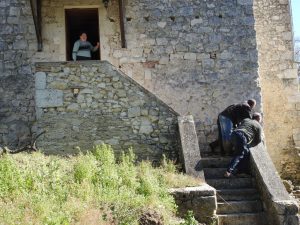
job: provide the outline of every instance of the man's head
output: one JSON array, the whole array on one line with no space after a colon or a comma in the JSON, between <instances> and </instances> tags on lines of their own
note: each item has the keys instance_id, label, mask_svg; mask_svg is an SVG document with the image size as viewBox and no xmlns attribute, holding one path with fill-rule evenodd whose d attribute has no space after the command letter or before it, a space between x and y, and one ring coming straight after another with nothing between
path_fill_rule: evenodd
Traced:
<instances>
[{"instance_id":1,"label":"man's head","mask_svg":"<svg viewBox=\"0 0 300 225\"><path fill-rule=\"evenodd\" d=\"M256 100L254 99L249 99L247 102L251 109L253 109L256 105Z\"/></svg>"},{"instance_id":2,"label":"man's head","mask_svg":"<svg viewBox=\"0 0 300 225\"><path fill-rule=\"evenodd\" d=\"M83 32L80 34L80 40L82 41L86 41L87 39L87 34Z\"/></svg>"},{"instance_id":3,"label":"man's head","mask_svg":"<svg viewBox=\"0 0 300 225\"><path fill-rule=\"evenodd\" d=\"M258 121L260 123L262 120L262 115L260 113L256 112L252 115L252 119Z\"/></svg>"}]
</instances>

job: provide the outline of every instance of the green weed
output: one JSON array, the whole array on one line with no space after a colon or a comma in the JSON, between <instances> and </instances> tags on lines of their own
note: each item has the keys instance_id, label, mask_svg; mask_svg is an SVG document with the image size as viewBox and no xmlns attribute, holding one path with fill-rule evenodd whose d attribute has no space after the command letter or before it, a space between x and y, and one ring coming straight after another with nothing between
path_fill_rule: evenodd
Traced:
<instances>
[{"instance_id":1,"label":"green weed","mask_svg":"<svg viewBox=\"0 0 300 225\"><path fill-rule=\"evenodd\" d=\"M49 225L100 224L137 225L140 215L149 209L155 210L162 215L166 224L176 211L176 206L174 200L168 192L168 188L178 186L179 182L184 186L199 185L199 181L175 172L176 167L165 159L160 168L153 168L149 162L136 163L136 159L132 149L126 153L122 153L117 164L112 147L105 145L95 147L91 152L68 159L55 156L45 156L40 153L29 154L7 155L0 158L0 225L20 224L29 225Z\"/></svg>"}]
</instances>

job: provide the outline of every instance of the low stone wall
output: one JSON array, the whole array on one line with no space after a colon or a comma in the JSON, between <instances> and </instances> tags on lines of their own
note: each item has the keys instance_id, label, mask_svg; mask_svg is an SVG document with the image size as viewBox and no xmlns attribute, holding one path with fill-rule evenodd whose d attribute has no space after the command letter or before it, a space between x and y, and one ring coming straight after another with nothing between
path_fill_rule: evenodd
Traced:
<instances>
[{"instance_id":1,"label":"low stone wall","mask_svg":"<svg viewBox=\"0 0 300 225\"><path fill-rule=\"evenodd\" d=\"M178 210L179 216L183 217L189 210L193 211L194 215L198 222L202 223L213 224L215 220L217 223L217 218L216 213L217 207L216 190L207 184L203 184L202 186L196 187L179 188L170 190L171 194L174 196L176 204L178 205Z\"/></svg>"},{"instance_id":2,"label":"low stone wall","mask_svg":"<svg viewBox=\"0 0 300 225\"><path fill-rule=\"evenodd\" d=\"M125 75L120 73L117 69L107 62L90 61L85 62L43 63L37 63L35 76L36 94L35 93L37 120L34 129L38 132L45 130L46 132L38 141L37 145L48 153L72 154L91 149L94 145L104 143L110 144L118 153L131 147L140 159L159 160L163 154L172 159L177 159L180 146L180 139L178 133L177 113L170 108L152 94ZM79 91L78 95L73 92Z\"/></svg>"}]
</instances>

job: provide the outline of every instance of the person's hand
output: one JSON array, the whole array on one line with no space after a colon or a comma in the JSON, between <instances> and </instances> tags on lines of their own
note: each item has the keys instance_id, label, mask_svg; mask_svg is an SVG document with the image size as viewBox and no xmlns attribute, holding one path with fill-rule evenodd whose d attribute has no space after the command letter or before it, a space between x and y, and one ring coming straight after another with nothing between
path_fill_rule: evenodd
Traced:
<instances>
[{"instance_id":1,"label":"person's hand","mask_svg":"<svg viewBox=\"0 0 300 225\"><path fill-rule=\"evenodd\" d=\"M99 48L100 47L100 43L98 41L96 47Z\"/></svg>"}]
</instances>

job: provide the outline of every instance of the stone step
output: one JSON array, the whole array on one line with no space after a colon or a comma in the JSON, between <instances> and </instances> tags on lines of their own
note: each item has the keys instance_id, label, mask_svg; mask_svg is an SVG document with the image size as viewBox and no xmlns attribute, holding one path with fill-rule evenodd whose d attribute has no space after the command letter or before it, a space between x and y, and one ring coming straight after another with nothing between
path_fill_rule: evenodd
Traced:
<instances>
[{"instance_id":1,"label":"stone step","mask_svg":"<svg viewBox=\"0 0 300 225\"><path fill-rule=\"evenodd\" d=\"M206 182L211 186L218 190L221 189L230 189L249 188L253 188L253 182L252 178L224 178L222 179L206 179Z\"/></svg>"},{"instance_id":2,"label":"stone step","mask_svg":"<svg viewBox=\"0 0 300 225\"><path fill-rule=\"evenodd\" d=\"M206 179L217 178L224 178L224 174L227 168L204 168L203 171L204 169L204 174ZM236 174L238 175L234 175L238 178L252 177L250 176L252 175L242 174Z\"/></svg>"},{"instance_id":3,"label":"stone step","mask_svg":"<svg viewBox=\"0 0 300 225\"><path fill-rule=\"evenodd\" d=\"M262 212L262 204L260 200L253 200L251 201L234 201L222 202L218 202L217 214L225 214L244 213L253 213Z\"/></svg>"},{"instance_id":4,"label":"stone step","mask_svg":"<svg viewBox=\"0 0 300 225\"><path fill-rule=\"evenodd\" d=\"M251 200L259 200L260 198L260 196L257 190L252 188L253 189L225 189L217 190L217 198L218 202L230 201L234 201Z\"/></svg>"},{"instance_id":5,"label":"stone step","mask_svg":"<svg viewBox=\"0 0 300 225\"><path fill-rule=\"evenodd\" d=\"M204 174L206 179L217 178L224 178L224 174L226 170L226 168L204 168L203 171L204 169Z\"/></svg>"},{"instance_id":6,"label":"stone step","mask_svg":"<svg viewBox=\"0 0 300 225\"><path fill-rule=\"evenodd\" d=\"M231 157L209 157L205 158L202 158L201 161L203 168L226 168L231 160L233 158Z\"/></svg>"},{"instance_id":7,"label":"stone step","mask_svg":"<svg viewBox=\"0 0 300 225\"><path fill-rule=\"evenodd\" d=\"M219 220L219 224L217 225L267 225L265 222L266 218L265 220L266 217L264 213L239 213L235 214L222 214L218 215Z\"/></svg>"}]
</instances>

